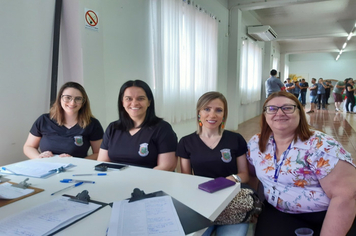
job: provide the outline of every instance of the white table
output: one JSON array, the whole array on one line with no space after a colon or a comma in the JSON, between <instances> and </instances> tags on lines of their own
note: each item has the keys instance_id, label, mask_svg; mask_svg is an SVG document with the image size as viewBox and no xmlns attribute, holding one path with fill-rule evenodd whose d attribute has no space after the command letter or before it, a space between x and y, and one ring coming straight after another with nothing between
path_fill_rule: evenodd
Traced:
<instances>
[{"instance_id":1,"label":"white table","mask_svg":"<svg viewBox=\"0 0 356 236\"><path fill-rule=\"evenodd\" d=\"M75 195L84 190L88 190L91 200L94 200L108 203L125 199L130 198L134 188L138 188L142 190L146 193L156 192L161 190L178 200L207 218L214 220L240 190L240 185L238 184L211 194L198 189L198 184L208 181L210 178L188 175L177 173L150 169L131 166L123 170L107 170L107 176L71 176L74 174L100 173L94 170L94 166L101 162L78 158L64 158L54 157L52 158L37 159L32 161L40 161L64 163L71 163L77 166L61 173L56 174L44 179L38 178L30 178L27 182L32 184L33 187L45 189L44 191L0 208L0 219L1 219L31 207L53 199L63 194ZM57 235L105 235L111 214L111 207L107 206L58 233ZM64 183L60 183L60 179L71 179L92 180L96 182L95 184L83 184L51 196L52 193L72 184ZM9 178L11 182L22 182L26 177L22 176L7 175L3 177ZM190 235L200 235L206 230L201 230Z\"/></svg>"}]
</instances>

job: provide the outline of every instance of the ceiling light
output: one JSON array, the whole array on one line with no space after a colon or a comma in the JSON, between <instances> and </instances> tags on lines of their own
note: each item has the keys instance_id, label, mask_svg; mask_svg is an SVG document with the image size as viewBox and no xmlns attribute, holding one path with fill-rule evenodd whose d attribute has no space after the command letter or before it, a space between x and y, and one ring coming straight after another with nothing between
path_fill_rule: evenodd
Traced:
<instances>
[{"instance_id":1,"label":"ceiling light","mask_svg":"<svg viewBox=\"0 0 356 236\"><path fill-rule=\"evenodd\" d=\"M352 38L353 34L351 33L350 33L347 38L347 40L350 40Z\"/></svg>"},{"instance_id":2,"label":"ceiling light","mask_svg":"<svg viewBox=\"0 0 356 236\"><path fill-rule=\"evenodd\" d=\"M337 61L343 52L347 45L347 42L352 38L353 34L356 29L356 22L353 28L352 28L350 33L349 33L345 43L343 44L342 48L339 53L337 57L336 56L336 61Z\"/></svg>"}]
</instances>

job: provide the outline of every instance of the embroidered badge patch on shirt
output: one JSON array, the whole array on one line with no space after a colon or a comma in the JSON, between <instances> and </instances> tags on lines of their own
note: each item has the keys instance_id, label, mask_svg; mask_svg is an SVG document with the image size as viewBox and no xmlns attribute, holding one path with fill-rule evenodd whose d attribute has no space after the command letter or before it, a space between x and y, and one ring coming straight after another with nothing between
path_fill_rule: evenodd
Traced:
<instances>
[{"instance_id":1,"label":"embroidered badge patch on shirt","mask_svg":"<svg viewBox=\"0 0 356 236\"><path fill-rule=\"evenodd\" d=\"M82 146L83 144L83 136L79 135L81 136L74 136L74 138L75 142L74 142L76 146Z\"/></svg>"},{"instance_id":2,"label":"embroidered badge patch on shirt","mask_svg":"<svg viewBox=\"0 0 356 236\"><path fill-rule=\"evenodd\" d=\"M140 143L140 148L138 154L143 157L148 155L149 154L148 147L148 143L142 143L141 145Z\"/></svg>"},{"instance_id":3,"label":"embroidered badge patch on shirt","mask_svg":"<svg viewBox=\"0 0 356 236\"><path fill-rule=\"evenodd\" d=\"M220 150L222 156L221 160L222 158L222 161L227 163L231 161L232 159L230 149L224 149Z\"/></svg>"}]
</instances>

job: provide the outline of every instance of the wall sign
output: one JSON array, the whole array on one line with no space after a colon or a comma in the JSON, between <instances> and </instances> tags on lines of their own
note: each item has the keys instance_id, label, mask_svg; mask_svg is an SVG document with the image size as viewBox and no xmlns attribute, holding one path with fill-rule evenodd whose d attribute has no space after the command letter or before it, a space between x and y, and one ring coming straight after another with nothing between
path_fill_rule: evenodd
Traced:
<instances>
[{"instance_id":1,"label":"wall sign","mask_svg":"<svg viewBox=\"0 0 356 236\"><path fill-rule=\"evenodd\" d=\"M85 28L93 30L98 31L98 24L99 20L98 13L96 11L89 9L86 8L85 11Z\"/></svg>"}]
</instances>

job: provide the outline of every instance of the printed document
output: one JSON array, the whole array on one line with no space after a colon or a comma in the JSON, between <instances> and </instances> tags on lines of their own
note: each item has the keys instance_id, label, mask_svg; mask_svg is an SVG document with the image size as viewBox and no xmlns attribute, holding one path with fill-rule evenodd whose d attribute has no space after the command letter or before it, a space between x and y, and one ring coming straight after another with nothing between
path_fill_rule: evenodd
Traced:
<instances>
[{"instance_id":1,"label":"printed document","mask_svg":"<svg viewBox=\"0 0 356 236\"><path fill-rule=\"evenodd\" d=\"M147 198L145 199L136 201L129 203L128 200L114 202L107 236L125 236L129 235L134 236L134 235L141 236L181 236L185 234L170 196L162 196L160 197Z\"/></svg>"}]
</instances>

